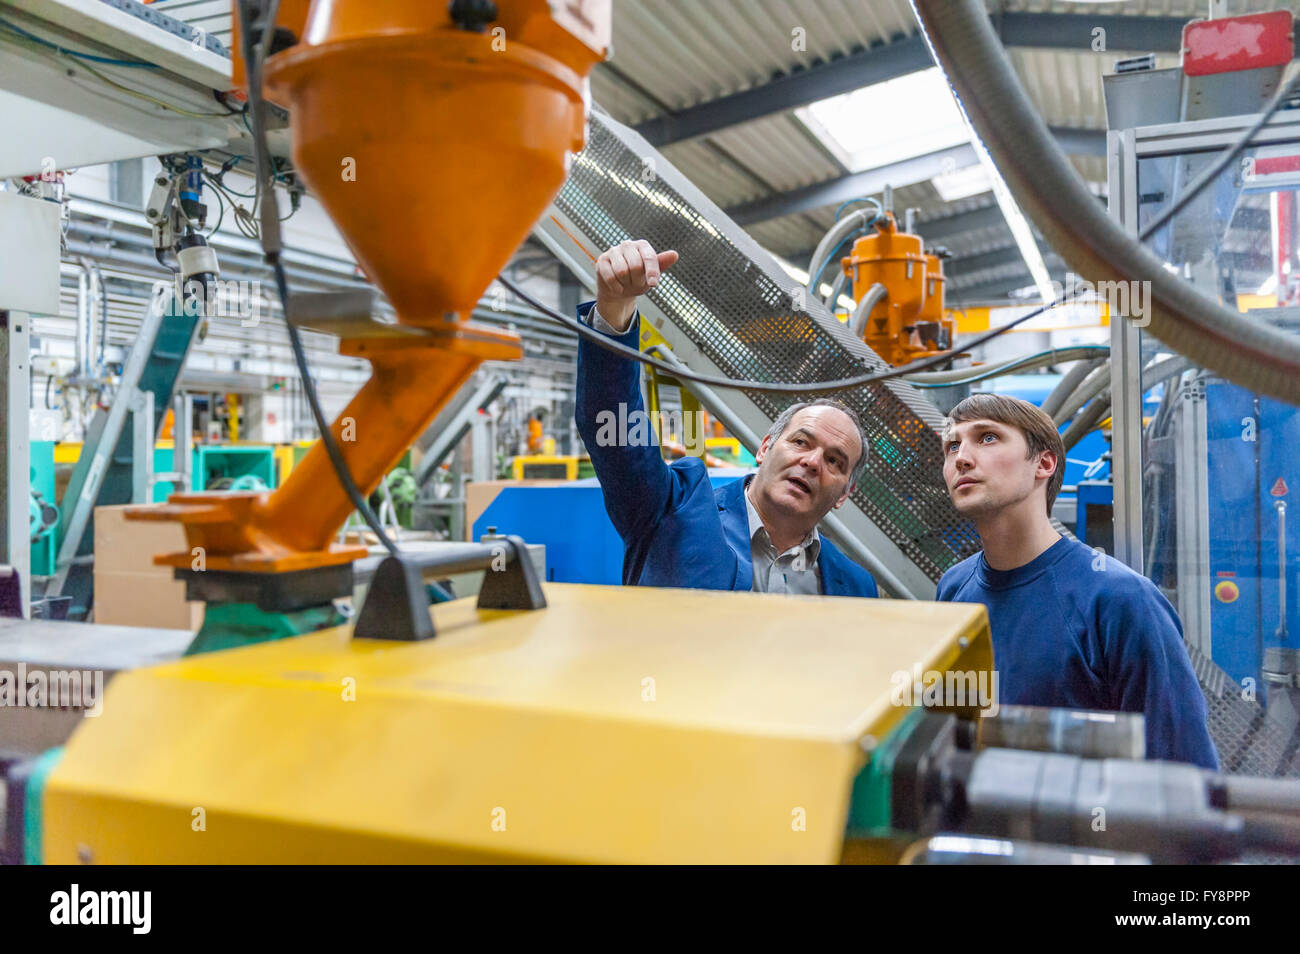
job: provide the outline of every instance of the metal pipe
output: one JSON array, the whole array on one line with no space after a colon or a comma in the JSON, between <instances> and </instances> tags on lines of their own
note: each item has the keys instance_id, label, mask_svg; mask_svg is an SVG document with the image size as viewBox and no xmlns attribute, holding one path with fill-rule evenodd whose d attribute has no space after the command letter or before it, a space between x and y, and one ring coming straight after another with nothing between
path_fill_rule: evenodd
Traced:
<instances>
[{"instance_id":1,"label":"metal pipe","mask_svg":"<svg viewBox=\"0 0 1300 954\"><path fill-rule=\"evenodd\" d=\"M93 293L88 305L93 301L98 311L98 321L88 320L88 360L92 353L96 356L95 374L102 373L105 343L107 334L108 302L102 274L97 264L90 260L87 264L90 274L90 284ZM88 307L88 319L90 319L92 314Z\"/></svg>"},{"instance_id":2,"label":"metal pipe","mask_svg":"<svg viewBox=\"0 0 1300 954\"><path fill-rule=\"evenodd\" d=\"M1141 713L1103 712L1004 704L995 715L983 715L977 722L977 744L980 749L995 747L1071 754L1089 758L1123 758L1140 759L1145 757L1145 719Z\"/></svg>"},{"instance_id":3,"label":"metal pipe","mask_svg":"<svg viewBox=\"0 0 1300 954\"><path fill-rule=\"evenodd\" d=\"M107 228L77 223L70 228L70 233L80 232L113 241L126 241L150 250L149 254L132 252L124 249L105 248L82 242L69 242L69 249L86 257L143 265L155 271L171 271L161 267L152 256L152 244L142 237L128 236ZM577 336L533 309L512 303L496 307L481 303L474 313L475 318L501 323L511 321L536 332L539 336L558 344L576 344ZM286 273L291 277L331 288L346 287L371 287L361 280L349 281L336 276L308 273L291 266L286 266ZM221 253L223 264L243 267L256 272L270 272L270 268L261 262L241 256Z\"/></svg>"},{"instance_id":4,"label":"metal pipe","mask_svg":"<svg viewBox=\"0 0 1300 954\"><path fill-rule=\"evenodd\" d=\"M88 222L73 222L69 228L69 236L95 238L115 243L133 246L147 250L149 257L153 257L152 239L147 235L123 231ZM286 274L296 279L329 287L370 287L363 279L341 275L334 271L309 265L286 263ZM238 265L245 271L270 274L271 268L255 256L214 246L223 264ZM109 257L117 250L108 248Z\"/></svg>"},{"instance_id":5,"label":"metal pipe","mask_svg":"<svg viewBox=\"0 0 1300 954\"><path fill-rule=\"evenodd\" d=\"M1293 779L1272 778L1225 774L1214 778L1211 783L1215 791L1215 801L1218 806L1229 811L1253 812L1300 817L1300 788Z\"/></svg>"},{"instance_id":6,"label":"metal pipe","mask_svg":"<svg viewBox=\"0 0 1300 954\"><path fill-rule=\"evenodd\" d=\"M122 204L73 196L69 201L74 226L80 216L99 218L148 233L150 228L139 208ZM341 278L357 280L355 262L294 248L284 250L283 255L286 265L301 265L334 272ZM260 244L255 240L219 231L208 240L220 253L227 251L241 252L260 258L263 252Z\"/></svg>"},{"instance_id":7,"label":"metal pipe","mask_svg":"<svg viewBox=\"0 0 1300 954\"><path fill-rule=\"evenodd\" d=\"M874 283L857 305L848 323L850 334L859 339L863 339L866 323L871 312L877 304L887 296L888 290L884 283Z\"/></svg>"},{"instance_id":8,"label":"metal pipe","mask_svg":"<svg viewBox=\"0 0 1300 954\"><path fill-rule=\"evenodd\" d=\"M75 264L78 270L77 279L78 285L77 289L76 330L74 345L74 359L78 376L88 377L88 370L86 365L85 346L85 325L87 320L88 282L89 284L88 272L84 260Z\"/></svg>"},{"instance_id":9,"label":"metal pipe","mask_svg":"<svg viewBox=\"0 0 1300 954\"><path fill-rule=\"evenodd\" d=\"M1280 640L1284 640L1287 635L1287 596L1286 573L1286 502L1278 498L1274 504L1277 513L1278 527L1278 574L1279 596L1279 622L1275 635Z\"/></svg>"}]
</instances>

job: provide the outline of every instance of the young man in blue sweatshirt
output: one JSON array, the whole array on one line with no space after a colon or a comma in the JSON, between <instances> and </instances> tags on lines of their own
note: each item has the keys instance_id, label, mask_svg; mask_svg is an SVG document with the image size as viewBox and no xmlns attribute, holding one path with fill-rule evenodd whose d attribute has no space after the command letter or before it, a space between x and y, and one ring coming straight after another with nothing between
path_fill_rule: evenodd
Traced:
<instances>
[{"instance_id":1,"label":"young man in blue sweatshirt","mask_svg":"<svg viewBox=\"0 0 1300 954\"><path fill-rule=\"evenodd\" d=\"M1172 606L1150 581L1117 561L1055 531L1050 520L1051 508L1062 483L1065 458L1063 443L1050 417L1030 403L1006 396L976 393L952 410L943 436L945 484L957 510L974 521L984 550L949 569L938 584L938 600L983 603L988 611L1003 704L1145 713L1147 757L1218 768L1217 754L1207 729L1207 706L1184 647L1180 620Z\"/></svg>"}]
</instances>

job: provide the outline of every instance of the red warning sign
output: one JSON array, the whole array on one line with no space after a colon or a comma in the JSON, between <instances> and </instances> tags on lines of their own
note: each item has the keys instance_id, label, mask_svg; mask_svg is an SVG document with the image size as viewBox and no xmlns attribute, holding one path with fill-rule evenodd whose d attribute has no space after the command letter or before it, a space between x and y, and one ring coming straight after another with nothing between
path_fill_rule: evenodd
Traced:
<instances>
[{"instance_id":1,"label":"red warning sign","mask_svg":"<svg viewBox=\"0 0 1300 954\"><path fill-rule=\"evenodd\" d=\"M1273 486L1270 491L1271 495L1275 497L1281 497L1288 494L1289 490L1283 478L1279 477Z\"/></svg>"}]
</instances>

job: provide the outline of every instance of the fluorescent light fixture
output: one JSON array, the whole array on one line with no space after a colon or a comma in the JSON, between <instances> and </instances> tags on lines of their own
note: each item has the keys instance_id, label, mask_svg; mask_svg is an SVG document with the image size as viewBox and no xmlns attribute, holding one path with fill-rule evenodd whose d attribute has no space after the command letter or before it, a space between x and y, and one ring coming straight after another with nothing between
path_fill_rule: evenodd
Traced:
<instances>
[{"instance_id":1,"label":"fluorescent light fixture","mask_svg":"<svg viewBox=\"0 0 1300 954\"><path fill-rule=\"evenodd\" d=\"M947 172L931 179L931 184L946 203L980 194L991 189L992 185L987 172L983 165L977 163L951 172Z\"/></svg>"},{"instance_id":2,"label":"fluorescent light fixture","mask_svg":"<svg viewBox=\"0 0 1300 954\"><path fill-rule=\"evenodd\" d=\"M966 123L954 100L945 77L937 66L813 103L795 110L795 115L827 144L849 171L858 172L923 155L960 144L968 140Z\"/></svg>"},{"instance_id":3,"label":"fluorescent light fixture","mask_svg":"<svg viewBox=\"0 0 1300 954\"><path fill-rule=\"evenodd\" d=\"M1256 294L1262 296L1270 295L1275 293L1277 288L1277 278L1276 274L1270 274L1257 290Z\"/></svg>"}]
</instances>

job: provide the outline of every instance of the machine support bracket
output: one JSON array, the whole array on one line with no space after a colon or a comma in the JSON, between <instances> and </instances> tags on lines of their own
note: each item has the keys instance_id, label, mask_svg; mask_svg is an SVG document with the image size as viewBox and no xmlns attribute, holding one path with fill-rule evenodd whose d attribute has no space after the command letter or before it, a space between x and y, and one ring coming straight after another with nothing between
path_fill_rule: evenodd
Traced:
<instances>
[{"instance_id":1,"label":"machine support bracket","mask_svg":"<svg viewBox=\"0 0 1300 954\"><path fill-rule=\"evenodd\" d=\"M377 569L354 629L354 638L417 641L433 638L437 634L429 611L430 601L423 579L430 574L447 575L482 570L485 574L477 603L478 609L531 610L545 608L546 600L524 541L519 536L503 536L477 544L466 544L451 551L428 556L409 554L384 558Z\"/></svg>"}]
</instances>

